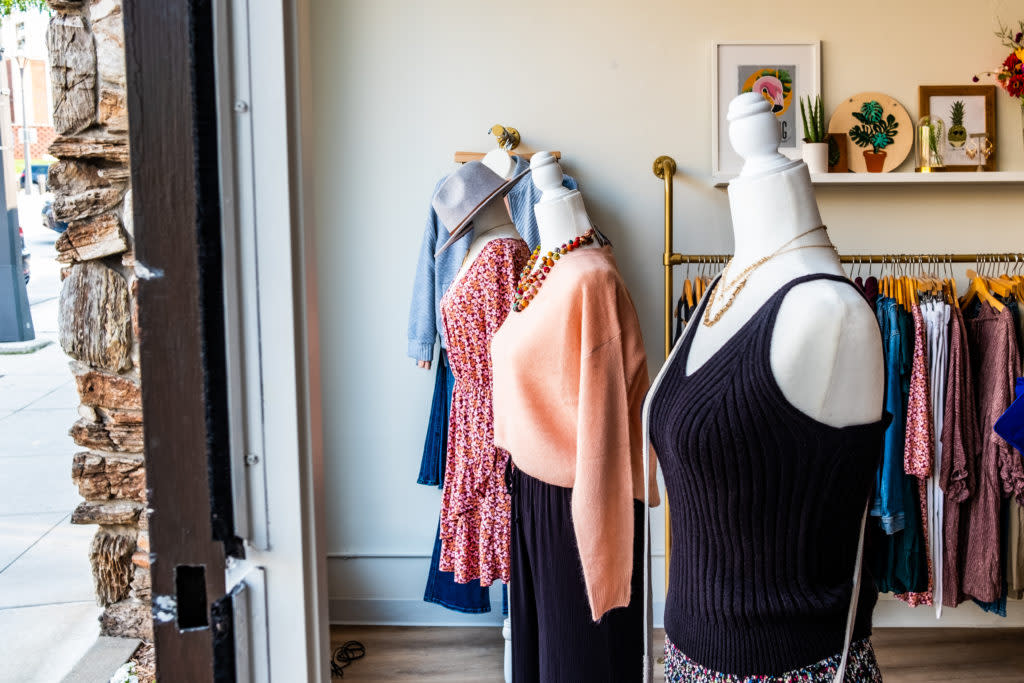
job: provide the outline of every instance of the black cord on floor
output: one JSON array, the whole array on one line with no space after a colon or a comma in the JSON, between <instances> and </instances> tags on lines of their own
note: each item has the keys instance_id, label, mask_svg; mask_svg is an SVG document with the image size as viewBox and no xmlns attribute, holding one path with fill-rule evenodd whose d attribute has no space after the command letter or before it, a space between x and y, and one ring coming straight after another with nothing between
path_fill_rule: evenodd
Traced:
<instances>
[{"instance_id":1,"label":"black cord on floor","mask_svg":"<svg viewBox=\"0 0 1024 683\"><path fill-rule=\"evenodd\" d=\"M331 678L340 678L344 677L344 669L353 662L365 656L366 652L365 646L358 641L352 640L346 642L334 650L331 661Z\"/></svg>"}]
</instances>

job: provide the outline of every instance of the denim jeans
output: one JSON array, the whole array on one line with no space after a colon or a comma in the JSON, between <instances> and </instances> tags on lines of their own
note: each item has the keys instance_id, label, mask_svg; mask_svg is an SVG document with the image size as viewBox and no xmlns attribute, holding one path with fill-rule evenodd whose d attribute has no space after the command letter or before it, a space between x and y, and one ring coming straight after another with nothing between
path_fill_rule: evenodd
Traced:
<instances>
[{"instance_id":1,"label":"denim jeans","mask_svg":"<svg viewBox=\"0 0 1024 683\"><path fill-rule=\"evenodd\" d=\"M440 352L428 425L417 483L442 488L446 461L447 435L450 407L455 380L448 362L446 351L442 348Z\"/></svg>"}]
</instances>

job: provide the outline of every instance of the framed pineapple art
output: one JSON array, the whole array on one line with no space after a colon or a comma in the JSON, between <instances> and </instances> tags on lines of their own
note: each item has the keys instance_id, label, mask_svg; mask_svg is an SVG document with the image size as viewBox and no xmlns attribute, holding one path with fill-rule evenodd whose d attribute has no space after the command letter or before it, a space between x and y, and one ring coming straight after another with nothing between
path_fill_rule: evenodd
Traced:
<instances>
[{"instance_id":1,"label":"framed pineapple art","mask_svg":"<svg viewBox=\"0 0 1024 683\"><path fill-rule=\"evenodd\" d=\"M996 170L997 153L995 119L996 85L954 85L950 86L919 86L919 116L942 120L943 136L939 143L940 155L945 171L973 171L980 167L987 171ZM978 145L985 145L985 149L990 151L987 157L978 158Z\"/></svg>"},{"instance_id":2,"label":"framed pineapple art","mask_svg":"<svg viewBox=\"0 0 1024 683\"><path fill-rule=\"evenodd\" d=\"M792 159L801 159L803 133L798 103L801 97L815 98L821 91L821 41L799 43L749 42L728 42L718 41L711 43L712 79L712 174L715 181L727 180L738 174L744 162L731 147L728 137L729 126L726 118L730 100L743 92L758 92L768 101L779 122L781 143L778 151Z\"/></svg>"}]
</instances>

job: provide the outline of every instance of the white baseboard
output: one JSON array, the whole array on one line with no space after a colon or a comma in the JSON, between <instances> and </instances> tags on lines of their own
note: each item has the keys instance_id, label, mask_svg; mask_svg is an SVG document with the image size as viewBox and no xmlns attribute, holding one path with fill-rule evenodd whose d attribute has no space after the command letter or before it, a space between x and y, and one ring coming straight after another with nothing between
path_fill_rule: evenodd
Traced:
<instances>
[{"instance_id":1,"label":"white baseboard","mask_svg":"<svg viewBox=\"0 0 1024 683\"><path fill-rule=\"evenodd\" d=\"M924 606L913 608L887 594L879 597L873 616L873 625L880 628L891 627L970 627L1015 628L1024 626L1024 601L1008 600L1006 618L982 611L970 600L955 608L943 608L941 619L936 619L934 607Z\"/></svg>"},{"instance_id":2,"label":"white baseboard","mask_svg":"<svg viewBox=\"0 0 1024 683\"><path fill-rule=\"evenodd\" d=\"M499 599L492 601L492 612L482 614L463 614L421 600L385 599L330 599L329 604L329 622L334 625L438 626L454 627L483 626L492 626L499 627L502 623L500 592L494 591ZM655 627L662 627L662 617L664 610L664 601L654 602Z\"/></svg>"},{"instance_id":3,"label":"white baseboard","mask_svg":"<svg viewBox=\"0 0 1024 683\"><path fill-rule=\"evenodd\" d=\"M329 622L335 625L430 626L459 627L492 626L499 627L502 622L500 592L494 590L497 600L492 600L492 612L480 614L465 614L446 609L442 606L414 599L331 599L329 603ZM967 603L956 609L944 608L941 619L936 621L933 607L910 608L906 605L888 597L882 597L876 607L873 620L876 627L978 627L1001 628L1024 627L1024 601L1009 601L1006 618L983 612L972 603ZM655 601L654 605L655 627L663 628L664 601Z\"/></svg>"}]
</instances>

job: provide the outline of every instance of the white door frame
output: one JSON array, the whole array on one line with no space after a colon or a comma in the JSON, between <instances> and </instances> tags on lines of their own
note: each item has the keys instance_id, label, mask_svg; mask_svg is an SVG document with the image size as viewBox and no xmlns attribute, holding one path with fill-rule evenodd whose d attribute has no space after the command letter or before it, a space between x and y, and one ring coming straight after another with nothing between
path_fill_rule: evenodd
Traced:
<instances>
[{"instance_id":1,"label":"white door frame","mask_svg":"<svg viewBox=\"0 0 1024 683\"><path fill-rule=\"evenodd\" d=\"M329 635L327 615L325 509L316 287L311 190L312 152L306 132L311 130L310 0L214 0L224 264L224 280L234 509L237 535L245 540L246 559L229 562L227 587L246 594L236 605L236 650L241 681L329 681Z\"/></svg>"}]
</instances>

